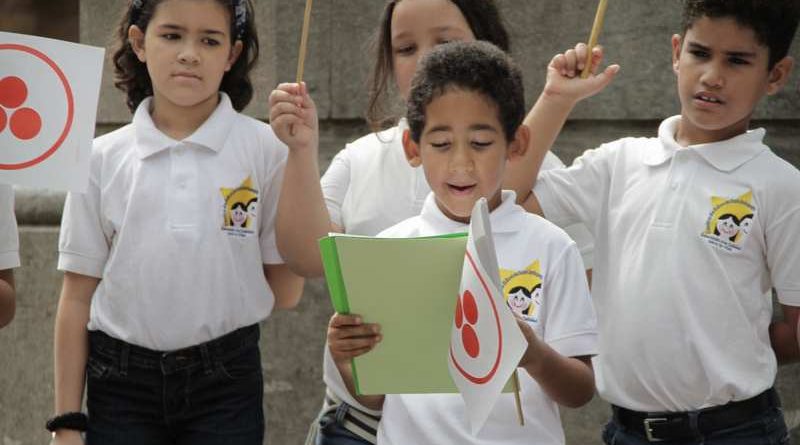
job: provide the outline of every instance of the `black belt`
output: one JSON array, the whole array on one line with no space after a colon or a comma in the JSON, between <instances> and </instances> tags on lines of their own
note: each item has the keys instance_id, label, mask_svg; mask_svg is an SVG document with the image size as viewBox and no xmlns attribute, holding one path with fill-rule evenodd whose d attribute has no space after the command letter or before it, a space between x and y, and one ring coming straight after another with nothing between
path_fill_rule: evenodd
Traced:
<instances>
[{"instance_id":1,"label":"black belt","mask_svg":"<svg viewBox=\"0 0 800 445\"><path fill-rule=\"evenodd\" d=\"M747 421L772 408L781 407L778 395L773 387L752 398L741 401L730 402L724 405L686 412L671 412L655 413L639 412L613 405L614 419L626 430L637 434L652 442L689 439L707 435L713 432L733 427Z\"/></svg>"}]
</instances>

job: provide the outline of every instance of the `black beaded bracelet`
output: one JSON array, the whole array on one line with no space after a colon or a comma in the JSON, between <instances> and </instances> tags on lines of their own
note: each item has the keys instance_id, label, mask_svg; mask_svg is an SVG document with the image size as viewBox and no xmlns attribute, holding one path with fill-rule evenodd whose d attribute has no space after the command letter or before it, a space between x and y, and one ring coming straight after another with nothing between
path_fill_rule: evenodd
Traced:
<instances>
[{"instance_id":1,"label":"black beaded bracelet","mask_svg":"<svg viewBox=\"0 0 800 445\"><path fill-rule=\"evenodd\" d=\"M54 432L59 429L63 429L74 430L84 432L87 430L88 422L88 416L81 412L69 412L57 415L49 419L46 424L46 429L51 432Z\"/></svg>"}]
</instances>

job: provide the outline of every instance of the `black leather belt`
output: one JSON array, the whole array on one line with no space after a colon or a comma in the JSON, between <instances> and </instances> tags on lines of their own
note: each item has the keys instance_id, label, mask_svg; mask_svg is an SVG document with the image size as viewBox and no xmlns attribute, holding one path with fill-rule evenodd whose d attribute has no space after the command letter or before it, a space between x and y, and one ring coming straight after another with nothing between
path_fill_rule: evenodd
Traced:
<instances>
[{"instance_id":1,"label":"black leather belt","mask_svg":"<svg viewBox=\"0 0 800 445\"><path fill-rule=\"evenodd\" d=\"M627 431L636 433L651 442L689 439L707 435L713 432L733 427L749 420L769 410L780 406L778 393L771 388L752 398L740 401L731 402L724 405L688 412L674 412L652 413L635 411L612 405L615 420Z\"/></svg>"}]
</instances>

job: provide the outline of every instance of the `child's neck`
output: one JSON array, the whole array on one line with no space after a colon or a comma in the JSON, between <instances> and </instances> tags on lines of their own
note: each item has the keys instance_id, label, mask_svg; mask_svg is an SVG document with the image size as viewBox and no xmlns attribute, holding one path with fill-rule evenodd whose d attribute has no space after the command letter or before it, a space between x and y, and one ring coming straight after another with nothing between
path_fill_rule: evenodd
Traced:
<instances>
[{"instance_id":1,"label":"child's neck","mask_svg":"<svg viewBox=\"0 0 800 445\"><path fill-rule=\"evenodd\" d=\"M749 128L750 116L735 124L718 130L711 130L700 128L692 124L690 120L682 116L675 134L675 139L678 144L683 147L687 147L693 145L708 144L728 140L747 132Z\"/></svg>"},{"instance_id":2,"label":"child's neck","mask_svg":"<svg viewBox=\"0 0 800 445\"><path fill-rule=\"evenodd\" d=\"M188 107L178 105L172 102L162 95L155 93L153 99L151 113L151 117L155 126L163 133L175 140L182 140L194 133L208 118L216 108L219 102L219 95L215 94L203 101L192 106Z\"/></svg>"}]
</instances>

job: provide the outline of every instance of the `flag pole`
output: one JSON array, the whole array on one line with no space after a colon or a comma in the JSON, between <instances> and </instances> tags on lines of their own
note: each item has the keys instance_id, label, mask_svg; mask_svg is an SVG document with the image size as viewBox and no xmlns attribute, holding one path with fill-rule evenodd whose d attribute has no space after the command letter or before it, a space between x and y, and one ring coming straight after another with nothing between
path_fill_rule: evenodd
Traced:
<instances>
[{"instance_id":1,"label":"flag pole","mask_svg":"<svg viewBox=\"0 0 800 445\"><path fill-rule=\"evenodd\" d=\"M296 84L302 82L303 77L307 46L313 0L306 0L302 32L298 58L298 64L296 76Z\"/></svg>"},{"instance_id":2,"label":"flag pole","mask_svg":"<svg viewBox=\"0 0 800 445\"><path fill-rule=\"evenodd\" d=\"M590 74L593 62L592 54L592 50L597 44L600 33L603 27L605 14L607 8L608 0L600 0L591 32L587 49L589 53L588 59L581 74L581 78L587 78Z\"/></svg>"},{"instance_id":3,"label":"flag pole","mask_svg":"<svg viewBox=\"0 0 800 445\"><path fill-rule=\"evenodd\" d=\"M524 420L521 402L520 391L520 384L518 374L518 369L515 369L513 375L513 381L515 402L518 419L520 426L525 426Z\"/></svg>"},{"instance_id":4,"label":"flag pole","mask_svg":"<svg viewBox=\"0 0 800 445\"><path fill-rule=\"evenodd\" d=\"M308 34L309 34L311 15L313 0L306 0L303 25L301 33L301 38L298 59L298 63L296 75L296 82L298 85L302 82L304 71L304 67L307 50ZM294 126L290 126L290 134L293 136L295 132Z\"/></svg>"}]
</instances>

